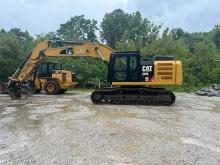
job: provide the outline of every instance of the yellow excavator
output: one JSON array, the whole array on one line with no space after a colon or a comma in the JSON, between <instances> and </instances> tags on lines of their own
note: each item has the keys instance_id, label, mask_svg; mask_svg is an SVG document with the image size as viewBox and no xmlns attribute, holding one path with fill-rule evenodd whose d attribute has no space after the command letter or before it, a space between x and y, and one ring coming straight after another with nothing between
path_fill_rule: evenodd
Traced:
<instances>
[{"instance_id":1,"label":"yellow excavator","mask_svg":"<svg viewBox=\"0 0 220 165\"><path fill-rule=\"evenodd\" d=\"M159 105L172 105L175 101L175 96L172 92L160 87L160 86L181 85L183 80L182 64L181 61L177 60L172 56L159 55L155 56L151 59L141 60L141 56L139 51L114 52L110 47L99 43L81 43L62 41L51 41L45 40L38 44L30 55L25 61L17 70L13 76L9 78L8 90L12 98L19 98L21 91L30 91L31 87L28 79L36 70L36 69L46 57L84 57L88 56L98 58L108 63L108 73L107 80L110 86L92 92L91 97L91 101L96 104L103 104L107 103L114 104L142 104L146 105L150 104ZM60 80L64 80L71 76L64 76L61 71L55 79L48 79L46 83L50 82L51 90L56 89L56 85ZM55 47L51 45L57 45Z\"/></svg>"}]
</instances>

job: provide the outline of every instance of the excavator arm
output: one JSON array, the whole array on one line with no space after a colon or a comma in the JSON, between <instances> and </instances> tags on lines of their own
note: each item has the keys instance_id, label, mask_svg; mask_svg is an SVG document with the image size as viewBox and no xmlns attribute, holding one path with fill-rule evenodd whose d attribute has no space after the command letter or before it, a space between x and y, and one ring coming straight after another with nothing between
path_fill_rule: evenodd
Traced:
<instances>
[{"instance_id":1,"label":"excavator arm","mask_svg":"<svg viewBox=\"0 0 220 165\"><path fill-rule=\"evenodd\" d=\"M29 87L27 79L35 72L37 67L43 62L46 57L62 57L60 58L69 57L82 57L87 56L97 58L99 58L104 61L108 62L110 58L110 56L113 51L111 48L105 45L97 43L80 43L76 42L54 41L50 41L46 40L37 44L37 45L33 50L32 52L19 67L13 75L13 76L9 77L9 81L8 86L10 96L15 99L16 98L20 97L19 88L21 88L27 90L31 89L31 87ZM52 47L52 45L56 45L56 47Z\"/></svg>"},{"instance_id":2,"label":"excavator arm","mask_svg":"<svg viewBox=\"0 0 220 165\"><path fill-rule=\"evenodd\" d=\"M41 42L34 48L34 49L30 56L25 60L24 64L20 67L18 69L12 77L11 79L17 79L18 81L22 81L26 79L30 74L32 74L35 69L45 58L46 57L80 57L87 56L96 58L100 58L101 60L109 62L110 56L113 51L111 48L105 45L97 43L78 43L70 42L54 41L50 41L46 40ZM62 43L66 44L70 44L70 45L53 48L49 47L52 43L56 43L60 44Z\"/></svg>"}]
</instances>

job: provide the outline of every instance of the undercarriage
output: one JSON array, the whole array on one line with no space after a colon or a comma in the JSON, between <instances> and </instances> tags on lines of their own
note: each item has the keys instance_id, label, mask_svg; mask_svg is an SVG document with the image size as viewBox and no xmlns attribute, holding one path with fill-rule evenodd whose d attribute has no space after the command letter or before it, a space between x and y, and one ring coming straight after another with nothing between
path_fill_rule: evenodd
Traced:
<instances>
[{"instance_id":1,"label":"undercarriage","mask_svg":"<svg viewBox=\"0 0 220 165\"><path fill-rule=\"evenodd\" d=\"M93 103L98 104L130 104L149 105L172 105L175 101L175 96L172 92L167 90L163 88L159 88L139 87L118 87L116 88L105 88L94 91L91 95L91 99Z\"/></svg>"}]
</instances>

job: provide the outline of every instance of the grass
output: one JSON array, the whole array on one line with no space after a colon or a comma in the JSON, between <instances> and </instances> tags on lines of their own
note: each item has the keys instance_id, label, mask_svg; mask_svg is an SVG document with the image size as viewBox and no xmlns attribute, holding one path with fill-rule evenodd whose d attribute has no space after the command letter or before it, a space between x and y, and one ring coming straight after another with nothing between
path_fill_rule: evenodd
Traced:
<instances>
[{"instance_id":1,"label":"grass","mask_svg":"<svg viewBox=\"0 0 220 165\"><path fill-rule=\"evenodd\" d=\"M185 92L189 93L194 92L201 89L201 88L205 87L209 87L211 85L206 85L192 86L191 84L191 86L187 84L183 84L182 86L170 86L166 87L166 89L176 92Z\"/></svg>"}]
</instances>

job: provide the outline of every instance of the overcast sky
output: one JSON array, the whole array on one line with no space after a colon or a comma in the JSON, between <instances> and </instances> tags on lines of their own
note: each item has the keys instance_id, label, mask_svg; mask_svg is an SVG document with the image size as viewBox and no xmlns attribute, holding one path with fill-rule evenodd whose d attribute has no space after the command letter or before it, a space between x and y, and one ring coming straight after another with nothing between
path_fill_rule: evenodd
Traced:
<instances>
[{"instance_id":1,"label":"overcast sky","mask_svg":"<svg viewBox=\"0 0 220 165\"><path fill-rule=\"evenodd\" d=\"M58 29L60 24L65 22L73 16L84 14L86 18L91 18L96 19L100 23L105 13L113 11L115 9L120 8L128 12L132 12L139 10L144 17L157 24L163 23L163 27L168 27L172 28L176 27L180 27L187 31L193 32L196 31L208 31L212 29L215 24L220 24L220 0L0 0L0 28L9 29L13 27L17 27L28 31L33 34L45 33L50 31L54 31Z\"/></svg>"}]
</instances>

